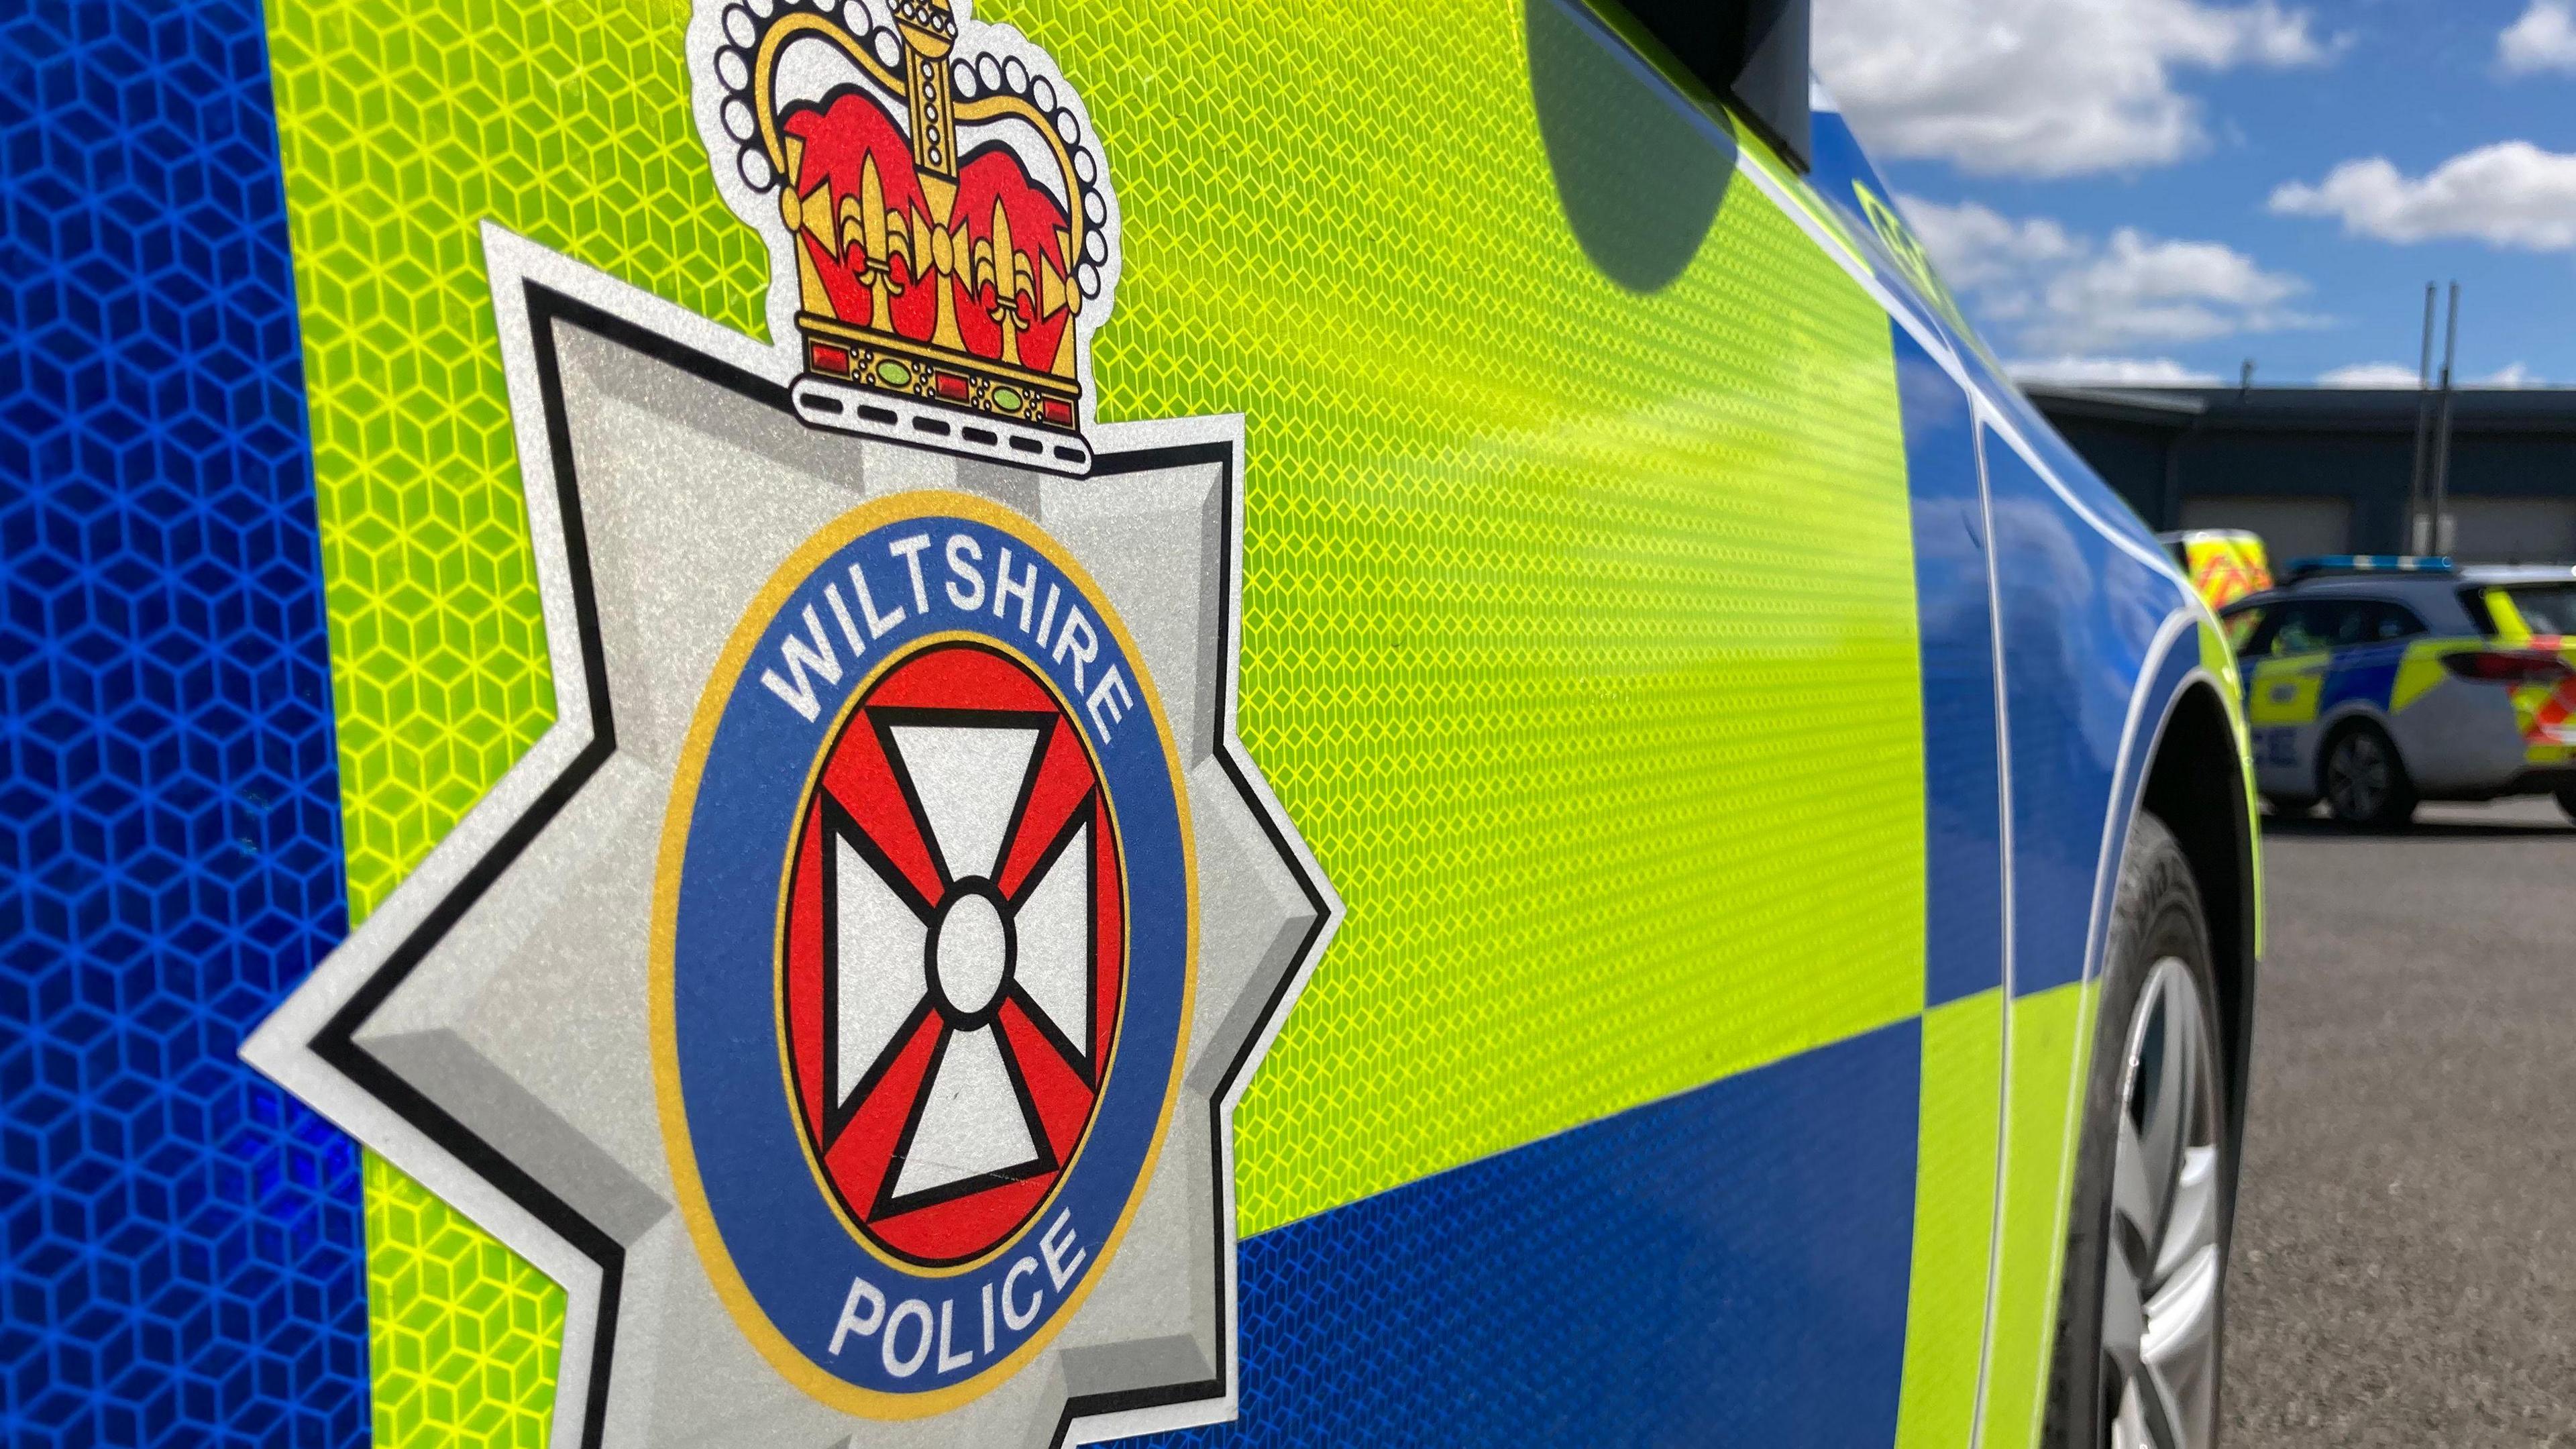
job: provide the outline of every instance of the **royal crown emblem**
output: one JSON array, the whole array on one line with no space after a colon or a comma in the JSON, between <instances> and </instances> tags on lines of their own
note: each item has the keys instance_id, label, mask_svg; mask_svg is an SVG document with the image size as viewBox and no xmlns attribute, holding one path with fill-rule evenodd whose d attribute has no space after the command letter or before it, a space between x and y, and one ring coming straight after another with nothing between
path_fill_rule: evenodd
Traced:
<instances>
[{"instance_id":1,"label":"royal crown emblem","mask_svg":"<svg viewBox=\"0 0 2576 1449\"><path fill-rule=\"evenodd\" d=\"M728 203L769 239L773 260L771 330L801 349L791 401L806 422L1072 474L1089 469L1087 338L1110 311L1116 274L1118 214L1106 163L1084 107L1047 55L1007 27L966 20L945 0L739 0L702 10L690 44L716 85L699 96L700 120Z\"/></svg>"}]
</instances>

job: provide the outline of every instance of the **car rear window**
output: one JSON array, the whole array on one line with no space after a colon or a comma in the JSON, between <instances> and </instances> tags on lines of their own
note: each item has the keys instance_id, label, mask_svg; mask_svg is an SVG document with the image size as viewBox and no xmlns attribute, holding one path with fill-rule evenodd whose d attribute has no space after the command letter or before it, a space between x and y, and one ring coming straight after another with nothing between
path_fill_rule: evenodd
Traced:
<instances>
[{"instance_id":1,"label":"car rear window","mask_svg":"<svg viewBox=\"0 0 2576 1449\"><path fill-rule=\"evenodd\" d=\"M2576 583L2551 583L2547 584L2510 586L2496 591L2507 596L2529 630L2536 635L2576 635Z\"/></svg>"}]
</instances>

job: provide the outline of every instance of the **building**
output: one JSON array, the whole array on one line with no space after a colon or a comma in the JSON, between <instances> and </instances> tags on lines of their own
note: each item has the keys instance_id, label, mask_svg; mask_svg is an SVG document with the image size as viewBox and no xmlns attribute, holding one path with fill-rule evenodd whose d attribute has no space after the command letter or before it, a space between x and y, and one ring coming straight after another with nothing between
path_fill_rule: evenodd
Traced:
<instances>
[{"instance_id":1,"label":"building","mask_svg":"<svg viewBox=\"0 0 2576 1449\"><path fill-rule=\"evenodd\" d=\"M2262 535L2274 559L2321 553L2406 551L2408 491L2416 446L2418 408L2431 400L2419 391L2296 387L2098 388L2033 385L2025 390L2074 447L2156 528L2243 527ZM2576 561L2576 389L2464 389L2455 394L2449 479L2450 551L2464 560L2498 562Z\"/></svg>"}]
</instances>

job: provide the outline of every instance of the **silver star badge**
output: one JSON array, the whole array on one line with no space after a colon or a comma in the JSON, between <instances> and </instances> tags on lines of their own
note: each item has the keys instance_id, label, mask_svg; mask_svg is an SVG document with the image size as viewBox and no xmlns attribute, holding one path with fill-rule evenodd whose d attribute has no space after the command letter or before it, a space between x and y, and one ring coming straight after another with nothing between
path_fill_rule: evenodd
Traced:
<instances>
[{"instance_id":1,"label":"silver star badge","mask_svg":"<svg viewBox=\"0 0 2576 1449\"><path fill-rule=\"evenodd\" d=\"M1057 1444L1231 1418L1237 1376L1231 1109L1338 918L1339 904L1234 734L1242 469L1240 417L1090 427L1079 434L1087 466L1027 466L815 425L797 343L769 348L491 226L483 234L555 678L556 724L246 1044L243 1056L494 1233L567 1289L555 1444ZM766 835L752 821L771 793L801 813ZM736 719L806 752L781 768Z\"/></svg>"}]
</instances>

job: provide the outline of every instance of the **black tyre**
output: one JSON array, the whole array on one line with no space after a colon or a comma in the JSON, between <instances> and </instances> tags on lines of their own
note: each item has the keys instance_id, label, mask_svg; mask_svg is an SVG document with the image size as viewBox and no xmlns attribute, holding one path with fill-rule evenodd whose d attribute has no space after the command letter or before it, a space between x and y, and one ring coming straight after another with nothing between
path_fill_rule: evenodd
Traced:
<instances>
[{"instance_id":1,"label":"black tyre","mask_svg":"<svg viewBox=\"0 0 2576 1449\"><path fill-rule=\"evenodd\" d=\"M2207 1449L2216 1442L2226 1262L2234 1196L2233 1163L2213 961L2201 898L2187 861L2167 827L2142 810L2127 837L2105 963L2079 1147L2045 1441L2049 1449Z\"/></svg>"},{"instance_id":2,"label":"black tyre","mask_svg":"<svg viewBox=\"0 0 2576 1449\"><path fill-rule=\"evenodd\" d=\"M2335 818L2345 824L2397 829L2411 820L2419 801L2396 747L2380 727L2365 720L2341 726L2328 740L2319 760L2320 790Z\"/></svg>"}]
</instances>

